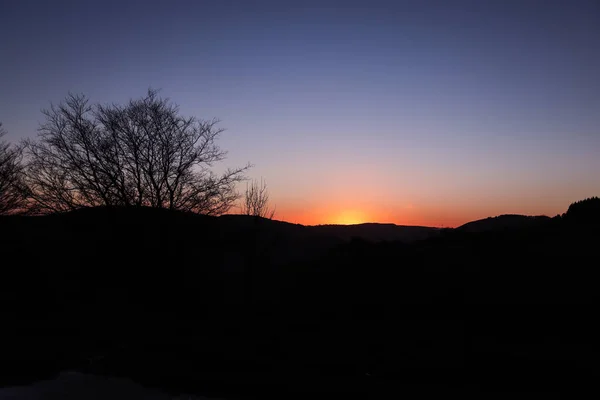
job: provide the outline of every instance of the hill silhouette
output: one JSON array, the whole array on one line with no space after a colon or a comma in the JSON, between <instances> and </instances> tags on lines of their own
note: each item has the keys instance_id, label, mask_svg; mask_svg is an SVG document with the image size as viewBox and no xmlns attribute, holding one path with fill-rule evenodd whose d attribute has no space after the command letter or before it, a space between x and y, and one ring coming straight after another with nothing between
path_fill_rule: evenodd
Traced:
<instances>
[{"instance_id":1,"label":"hill silhouette","mask_svg":"<svg viewBox=\"0 0 600 400\"><path fill-rule=\"evenodd\" d=\"M340 239L346 241L355 238L376 242L381 241L402 241L407 243L428 238L439 234L439 229L430 227L397 225L389 223L388 224L378 223L367 223L348 225L341 225L333 224L306 226L299 224L295 224L263 218L243 215L223 215L218 218L229 230L246 229L250 227L254 228L259 220L262 227L279 235L289 235L295 237L304 237L308 236L329 237Z\"/></svg>"},{"instance_id":2,"label":"hill silhouette","mask_svg":"<svg viewBox=\"0 0 600 400\"><path fill-rule=\"evenodd\" d=\"M536 219L502 217L473 224L440 232L410 227L427 236L419 240L391 241L386 229L401 233L403 227L372 224L355 227L308 227L251 217L233 216L212 217L150 208L96 208L42 217L0 217L0 240L3 260L0 297L4 329L0 349L0 385L12 385L49 378L67 370L126 378L173 394L186 393L223 397L285 397L350 394L364 396L401 395L424 398L442 394L507 393L573 390L594 381L598 370L592 349L599 333L592 312L598 306L596 256L599 231L593 219L585 218L588 208L574 216ZM498 222L502 229L487 229Z\"/></svg>"},{"instance_id":3,"label":"hill silhouette","mask_svg":"<svg viewBox=\"0 0 600 400\"><path fill-rule=\"evenodd\" d=\"M510 214L506 214L502 215L469 222L458 227L457 230L468 232L481 232L506 229L515 229L529 226L551 219L546 216L529 216Z\"/></svg>"},{"instance_id":4,"label":"hill silhouette","mask_svg":"<svg viewBox=\"0 0 600 400\"><path fill-rule=\"evenodd\" d=\"M418 226L407 226L391 224L373 223L363 223L352 225L321 225L309 227L312 231L337 237L346 240L357 238L374 242L385 241L399 241L408 243L429 238L439 234L439 229L437 228Z\"/></svg>"},{"instance_id":5,"label":"hill silhouette","mask_svg":"<svg viewBox=\"0 0 600 400\"><path fill-rule=\"evenodd\" d=\"M564 215L565 219L573 223L580 224L588 226L600 223L600 198L596 197L592 197L574 203L570 205L567 211Z\"/></svg>"}]
</instances>

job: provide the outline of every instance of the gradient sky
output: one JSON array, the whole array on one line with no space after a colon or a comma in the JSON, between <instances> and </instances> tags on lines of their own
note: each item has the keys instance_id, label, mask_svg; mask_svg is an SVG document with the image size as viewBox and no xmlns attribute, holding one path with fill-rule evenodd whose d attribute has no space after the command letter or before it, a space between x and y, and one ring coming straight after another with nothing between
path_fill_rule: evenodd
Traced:
<instances>
[{"instance_id":1,"label":"gradient sky","mask_svg":"<svg viewBox=\"0 0 600 400\"><path fill-rule=\"evenodd\" d=\"M0 117L11 141L34 136L42 117L40 110L62 100L70 92L83 92L95 102L123 102L142 95L152 86L181 106L182 113L208 119L218 117L226 130L219 144L230 153L225 165L255 164L249 176L266 178L279 219L306 224L370 222L391 222L410 225L457 226L470 220L507 213L555 215L564 212L571 202L600 194L600 2L571 0L375 1L123 1L47 1L3 0L0 5Z\"/></svg>"}]
</instances>

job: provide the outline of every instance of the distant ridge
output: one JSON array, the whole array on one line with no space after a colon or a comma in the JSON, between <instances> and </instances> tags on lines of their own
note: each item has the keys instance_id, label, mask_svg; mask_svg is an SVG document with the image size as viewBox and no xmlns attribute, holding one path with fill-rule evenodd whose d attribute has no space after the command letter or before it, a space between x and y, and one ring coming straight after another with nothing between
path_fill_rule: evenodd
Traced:
<instances>
[{"instance_id":1,"label":"distant ridge","mask_svg":"<svg viewBox=\"0 0 600 400\"><path fill-rule=\"evenodd\" d=\"M431 227L419 226L398 225L390 223L362 223L353 225L336 225L332 224L324 225L308 226L307 228L330 236L334 236L344 240L350 240L353 238L360 238L366 240L375 242L384 241L393 241L412 242L418 240L423 240L431 237L436 236L440 233L440 229Z\"/></svg>"},{"instance_id":2,"label":"distant ridge","mask_svg":"<svg viewBox=\"0 0 600 400\"><path fill-rule=\"evenodd\" d=\"M326 237L346 241L356 238L374 242L385 241L395 241L412 242L416 240L422 240L433 236L437 236L440 232L439 228L421 226L399 225L391 223L365 223L349 225L332 224L314 225L304 225L275 220L271 220L249 216L229 214L219 217L220 221L228 226L229 229L246 228L259 224L263 229L271 229L278 233L296 236Z\"/></svg>"},{"instance_id":3,"label":"distant ridge","mask_svg":"<svg viewBox=\"0 0 600 400\"><path fill-rule=\"evenodd\" d=\"M456 228L456 230L464 232L472 232L474 233L499 230L520 228L526 226L527 226L551 219L550 217L544 216L529 216L514 214L506 214L473 221L472 221Z\"/></svg>"}]
</instances>

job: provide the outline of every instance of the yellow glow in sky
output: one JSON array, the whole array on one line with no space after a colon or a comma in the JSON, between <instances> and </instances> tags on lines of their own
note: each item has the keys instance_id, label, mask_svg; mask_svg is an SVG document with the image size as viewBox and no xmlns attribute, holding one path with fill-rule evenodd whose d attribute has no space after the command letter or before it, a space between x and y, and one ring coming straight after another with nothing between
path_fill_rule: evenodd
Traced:
<instances>
[{"instance_id":1,"label":"yellow glow in sky","mask_svg":"<svg viewBox=\"0 0 600 400\"><path fill-rule=\"evenodd\" d=\"M332 223L335 224L350 225L363 223L368 222L368 218L362 212L355 210L342 210L334 216Z\"/></svg>"}]
</instances>

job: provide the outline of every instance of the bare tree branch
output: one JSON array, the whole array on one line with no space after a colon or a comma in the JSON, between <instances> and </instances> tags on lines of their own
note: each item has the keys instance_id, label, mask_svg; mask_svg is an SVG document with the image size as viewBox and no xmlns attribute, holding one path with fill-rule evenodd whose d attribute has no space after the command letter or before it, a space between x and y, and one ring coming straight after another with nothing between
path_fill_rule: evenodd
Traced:
<instances>
[{"instance_id":1,"label":"bare tree branch","mask_svg":"<svg viewBox=\"0 0 600 400\"><path fill-rule=\"evenodd\" d=\"M258 216L264 218L273 219L275 212L275 208L271 209L269 203L269 197L268 188L266 182L261 178L260 183L255 180L247 184L242 206L242 213L246 215Z\"/></svg>"},{"instance_id":2,"label":"bare tree branch","mask_svg":"<svg viewBox=\"0 0 600 400\"><path fill-rule=\"evenodd\" d=\"M11 145L4 141L0 141L0 215L4 215L23 212L25 207L25 201L22 176L22 149ZM0 122L0 139L5 133Z\"/></svg>"},{"instance_id":3,"label":"bare tree branch","mask_svg":"<svg viewBox=\"0 0 600 400\"><path fill-rule=\"evenodd\" d=\"M219 120L206 121L181 116L177 105L159 97L157 91L150 89L145 97L132 100L124 106L115 104L91 106L84 95L69 95L64 102L45 111L46 121L40 128L38 141L26 141L27 157L26 181L36 207L42 212L53 212L100 205L144 206L191 211L206 214L221 214L229 210L239 196L235 189L237 183L244 179L244 173L250 166L229 170L219 178L208 169L215 163L225 159L226 154L215 142L224 130L215 128Z\"/></svg>"}]
</instances>

